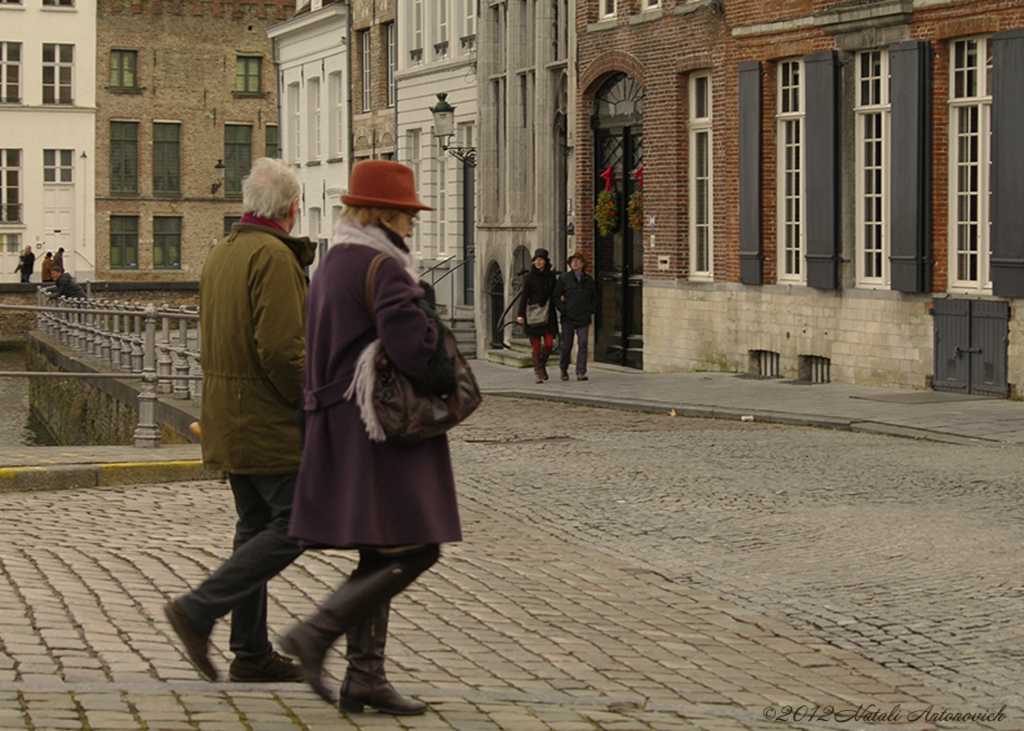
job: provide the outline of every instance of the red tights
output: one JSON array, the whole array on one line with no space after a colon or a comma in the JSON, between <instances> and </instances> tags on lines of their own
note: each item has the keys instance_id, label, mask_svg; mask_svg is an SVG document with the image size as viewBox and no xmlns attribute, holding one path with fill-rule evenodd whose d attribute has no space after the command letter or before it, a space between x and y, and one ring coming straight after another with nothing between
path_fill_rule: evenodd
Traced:
<instances>
[{"instance_id":1,"label":"red tights","mask_svg":"<svg viewBox=\"0 0 1024 731\"><path fill-rule=\"evenodd\" d=\"M553 347L553 334L549 333L545 333L543 336L543 347L544 351L551 351ZM535 355L541 352L541 337L532 337L532 351Z\"/></svg>"}]
</instances>

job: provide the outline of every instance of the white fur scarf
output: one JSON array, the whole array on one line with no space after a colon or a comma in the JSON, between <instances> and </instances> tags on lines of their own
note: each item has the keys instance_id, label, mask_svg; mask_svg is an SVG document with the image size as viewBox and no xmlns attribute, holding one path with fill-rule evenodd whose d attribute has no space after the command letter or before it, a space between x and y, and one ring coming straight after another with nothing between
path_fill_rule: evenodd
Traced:
<instances>
[{"instance_id":1,"label":"white fur scarf","mask_svg":"<svg viewBox=\"0 0 1024 731\"><path fill-rule=\"evenodd\" d=\"M376 380L374 361L382 346L379 337L365 347L358 358L352 381L344 395L346 399L354 401L359 409L361 417L370 440L376 442L384 442L386 437L373 405L373 391ZM334 235L330 245L361 245L370 247L395 259L402 263L413 282L418 281L418 272L414 255L401 250L389 240L386 233L378 226L374 225L363 227L356 221L339 218L335 224Z\"/></svg>"}]
</instances>

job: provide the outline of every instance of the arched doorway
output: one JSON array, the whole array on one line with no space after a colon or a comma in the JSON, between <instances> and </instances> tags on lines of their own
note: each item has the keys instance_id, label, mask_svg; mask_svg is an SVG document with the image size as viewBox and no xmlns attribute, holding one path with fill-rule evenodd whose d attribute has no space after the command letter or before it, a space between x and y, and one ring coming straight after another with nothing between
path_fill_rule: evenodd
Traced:
<instances>
[{"instance_id":1,"label":"arched doorway","mask_svg":"<svg viewBox=\"0 0 1024 731\"><path fill-rule=\"evenodd\" d=\"M490 340L492 347L501 349L504 345L504 339L502 317L505 307L504 281L500 267L496 262L492 262L488 270L487 279L488 293L490 312Z\"/></svg>"},{"instance_id":2,"label":"arched doorway","mask_svg":"<svg viewBox=\"0 0 1024 731\"><path fill-rule=\"evenodd\" d=\"M531 252L525 247L520 246L513 252L513 263L511 273L511 283L513 296L517 294L521 291L523 284L523 279L528 272L532 265ZM512 327L511 337L518 339L522 339L527 337L522 325L515 323ZM515 321L514 315L511 319ZM518 307L518 301L515 306Z\"/></svg>"},{"instance_id":3,"label":"arched doorway","mask_svg":"<svg viewBox=\"0 0 1024 731\"><path fill-rule=\"evenodd\" d=\"M617 192L618 224L613 232L603 237L594 226L595 255L594 275L598 285L599 305L595 321L595 360L635 368L643 368L642 288L643 280L643 247L641 233L629 227L627 217L627 203L640 184L634 177L642 166L642 112L643 88L631 77L620 72L607 78L594 97L592 124L595 134L595 200L606 185L606 179L600 176L610 169L612 189Z\"/></svg>"}]
</instances>

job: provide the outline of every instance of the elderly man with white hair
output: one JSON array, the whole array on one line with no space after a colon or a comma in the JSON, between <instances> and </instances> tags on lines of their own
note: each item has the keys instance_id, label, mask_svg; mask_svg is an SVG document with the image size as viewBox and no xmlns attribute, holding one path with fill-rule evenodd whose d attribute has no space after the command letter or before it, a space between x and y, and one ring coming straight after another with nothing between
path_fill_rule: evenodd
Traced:
<instances>
[{"instance_id":1,"label":"elderly man with white hair","mask_svg":"<svg viewBox=\"0 0 1024 731\"><path fill-rule=\"evenodd\" d=\"M275 651L268 637L266 583L299 556L303 549L287 535L303 441L296 416L302 405L305 350L305 303L308 281L303 269L315 259L315 243L289 235L297 217L301 185L294 169L277 159L257 158L242 185L244 214L228 236L210 251L200 277L200 317L203 361L202 450L206 468L227 473L238 514L233 555L195 590L169 603L164 611L192 663L206 680L217 681L217 672L209 657L208 639L217 619L232 611L230 647L235 656L228 674L233 682L299 681L302 676L295 664Z\"/></svg>"}]
</instances>

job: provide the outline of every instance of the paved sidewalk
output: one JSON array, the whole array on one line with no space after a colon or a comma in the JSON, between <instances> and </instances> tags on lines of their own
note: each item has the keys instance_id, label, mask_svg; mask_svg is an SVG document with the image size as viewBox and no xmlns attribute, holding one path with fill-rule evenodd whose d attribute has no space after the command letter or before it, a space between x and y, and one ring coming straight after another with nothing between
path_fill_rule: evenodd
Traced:
<instances>
[{"instance_id":1,"label":"paved sidewalk","mask_svg":"<svg viewBox=\"0 0 1024 731\"><path fill-rule=\"evenodd\" d=\"M535 384L532 369L515 369L478 360L471 364L482 388L487 392L636 410L664 412L674 410L678 415L734 419L750 416L756 421L838 428L958 443L986 442L1024 445L1024 402L924 390L867 387L836 384L810 384L774 379L760 379L721 373L679 373L653 374L595 364L589 369L587 382L560 381L557 366L547 368L553 379L543 384Z\"/></svg>"}]
</instances>

